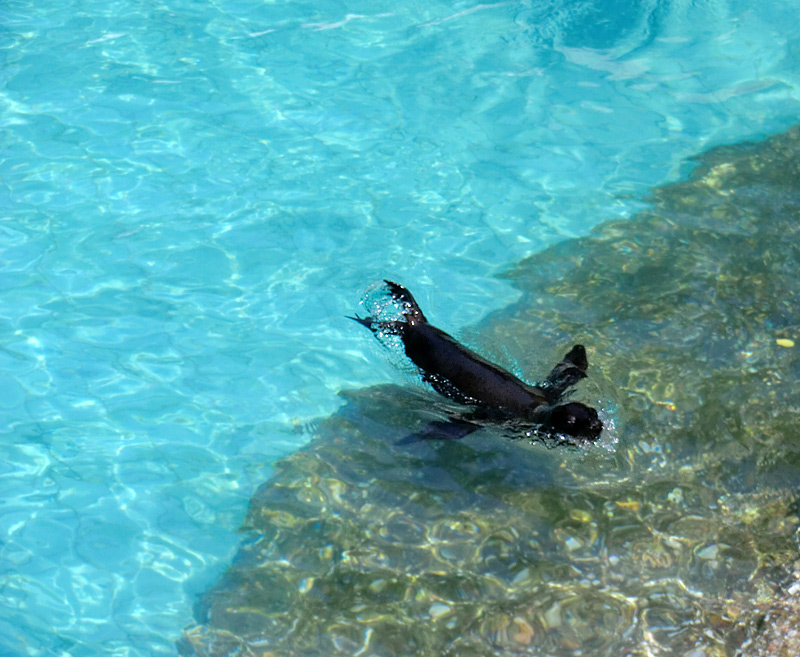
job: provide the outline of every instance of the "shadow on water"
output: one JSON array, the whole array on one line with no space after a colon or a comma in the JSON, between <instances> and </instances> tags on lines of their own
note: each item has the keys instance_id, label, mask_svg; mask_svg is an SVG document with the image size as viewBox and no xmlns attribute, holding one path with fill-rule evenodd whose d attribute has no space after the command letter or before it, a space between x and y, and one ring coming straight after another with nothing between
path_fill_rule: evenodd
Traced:
<instances>
[{"instance_id":1,"label":"shadow on water","mask_svg":"<svg viewBox=\"0 0 800 657\"><path fill-rule=\"evenodd\" d=\"M233 566L197 608L197 625L187 630L179 645L182 655L371 656L605 655L683 655L715 657L763 651L762 619L780 597L797 557L797 483L800 479L800 390L800 329L797 318L800 259L800 130L795 129L761 143L719 148L701 156L691 180L655 190L650 210L630 221L603 225L591 236L557 246L517 264L507 275L523 295L517 304L491 316L473 331L479 347L487 353L501 345L519 357L521 370L538 372L573 341L590 347L591 376L575 397L604 407L615 427L592 448L553 449L486 429L460 442L394 444L446 410L431 392L389 385L343 393L348 403L339 413L322 421L312 444L282 461L251 501L247 537Z\"/></svg>"}]
</instances>

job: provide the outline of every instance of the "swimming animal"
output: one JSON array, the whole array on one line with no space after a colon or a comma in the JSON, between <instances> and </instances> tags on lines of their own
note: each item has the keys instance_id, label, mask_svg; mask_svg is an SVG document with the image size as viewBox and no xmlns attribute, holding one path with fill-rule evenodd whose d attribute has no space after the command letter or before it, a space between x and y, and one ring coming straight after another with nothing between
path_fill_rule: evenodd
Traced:
<instances>
[{"instance_id":1,"label":"swimming animal","mask_svg":"<svg viewBox=\"0 0 800 657\"><path fill-rule=\"evenodd\" d=\"M585 377L588 364L585 348L576 344L553 369L541 385L530 385L462 345L451 336L428 322L411 293L400 284L384 280L389 296L401 305L404 320L382 321L372 317L349 317L371 330L376 335L395 335L400 337L406 354L419 369L423 379L442 395L454 401L472 407L471 414L431 423L417 438L459 439L486 424L520 421L542 427L545 431L593 441L597 439L603 427L596 410L579 402L558 403L568 389Z\"/></svg>"}]
</instances>

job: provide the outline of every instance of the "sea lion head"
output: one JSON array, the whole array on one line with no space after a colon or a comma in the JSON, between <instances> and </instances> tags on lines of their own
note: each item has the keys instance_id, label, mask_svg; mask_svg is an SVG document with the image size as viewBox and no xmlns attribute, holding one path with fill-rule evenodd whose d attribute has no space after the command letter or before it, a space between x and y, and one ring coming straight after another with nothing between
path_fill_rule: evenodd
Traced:
<instances>
[{"instance_id":1,"label":"sea lion head","mask_svg":"<svg viewBox=\"0 0 800 657\"><path fill-rule=\"evenodd\" d=\"M559 433L591 441L596 440L602 431L603 426L596 410L579 402L571 402L550 407L543 418L542 423L547 428Z\"/></svg>"}]
</instances>

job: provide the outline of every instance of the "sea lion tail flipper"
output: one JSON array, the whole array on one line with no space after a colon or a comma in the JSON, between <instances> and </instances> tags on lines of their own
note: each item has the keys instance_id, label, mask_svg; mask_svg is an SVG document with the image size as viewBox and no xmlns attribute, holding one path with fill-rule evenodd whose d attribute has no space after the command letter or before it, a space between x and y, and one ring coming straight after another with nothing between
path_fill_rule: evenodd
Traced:
<instances>
[{"instance_id":1,"label":"sea lion tail flipper","mask_svg":"<svg viewBox=\"0 0 800 657\"><path fill-rule=\"evenodd\" d=\"M423 322L428 323L419 306L410 291L398 284L388 280L384 280L392 298L399 301L404 304L405 308L404 315L413 321L418 323Z\"/></svg>"},{"instance_id":2,"label":"sea lion tail flipper","mask_svg":"<svg viewBox=\"0 0 800 657\"><path fill-rule=\"evenodd\" d=\"M587 376L588 361L585 348L581 345L575 345L553 369L550 373L542 386L551 404L556 401L571 387Z\"/></svg>"}]
</instances>

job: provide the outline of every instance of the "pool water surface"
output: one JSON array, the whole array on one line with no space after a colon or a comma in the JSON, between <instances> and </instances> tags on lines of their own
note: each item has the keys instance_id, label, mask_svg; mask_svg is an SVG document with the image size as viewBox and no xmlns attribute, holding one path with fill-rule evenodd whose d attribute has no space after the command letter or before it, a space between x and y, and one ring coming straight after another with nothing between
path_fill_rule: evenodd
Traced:
<instances>
[{"instance_id":1,"label":"pool water surface","mask_svg":"<svg viewBox=\"0 0 800 657\"><path fill-rule=\"evenodd\" d=\"M216 582L238 548L248 501L279 460L302 447L324 417L343 406L339 390L406 380L349 320L366 286L385 277L405 283L448 331L457 333L516 300L521 292L497 275L531 254L647 208L650 189L688 176L694 165L689 158L713 146L763 138L792 126L800 110L798 51L786 26L796 24L800 4L793 2L622 3L616 2L297 3L239 1L142 3L13 1L0 8L0 287L0 409L0 655L171 655L200 595Z\"/></svg>"}]
</instances>

